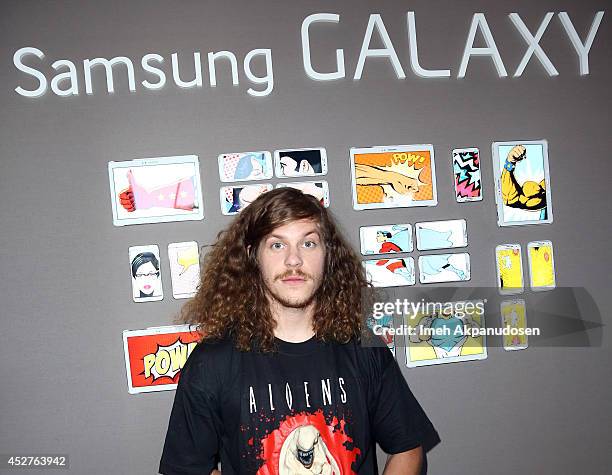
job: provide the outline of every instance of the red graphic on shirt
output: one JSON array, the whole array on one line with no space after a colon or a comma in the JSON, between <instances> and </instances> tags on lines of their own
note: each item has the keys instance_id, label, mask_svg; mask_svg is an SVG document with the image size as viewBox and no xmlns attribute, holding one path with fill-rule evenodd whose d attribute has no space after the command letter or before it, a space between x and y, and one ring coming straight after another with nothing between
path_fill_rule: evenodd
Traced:
<instances>
[{"instance_id":1,"label":"red graphic on shirt","mask_svg":"<svg viewBox=\"0 0 612 475\"><path fill-rule=\"evenodd\" d=\"M266 462L258 471L257 475L304 475L317 473L329 475L350 475L355 473L350 467L360 453L359 448L352 447L353 441L345 432L345 421L333 417L329 425L322 411L318 410L314 413L303 412L286 418L277 429L261 440L262 449L259 457Z\"/></svg>"}]
</instances>

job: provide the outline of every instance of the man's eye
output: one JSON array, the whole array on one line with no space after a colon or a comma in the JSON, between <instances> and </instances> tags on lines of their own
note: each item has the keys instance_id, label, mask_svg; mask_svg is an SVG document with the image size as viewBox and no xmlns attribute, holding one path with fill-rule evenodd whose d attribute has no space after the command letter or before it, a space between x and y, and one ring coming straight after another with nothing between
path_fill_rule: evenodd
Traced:
<instances>
[{"instance_id":1,"label":"man's eye","mask_svg":"<svg viewBox=\"0 0 612 475\"><path fill-rule=\"evenodd\" d=\"M313 248L317 246L317 243L313 241L306 241L304 244L305 247L309 248Z\"/></svg>"},{"instance_id":2,"label":"man's eye","mask_svg":"<svg viewBox=\"0 0 612 475\"><path fill-rule=\"evenodd\" d=\"M279 242L275 242L271 244L271 248L274 249L281 249L283 245Z\"/></svg>"}]
</instances>

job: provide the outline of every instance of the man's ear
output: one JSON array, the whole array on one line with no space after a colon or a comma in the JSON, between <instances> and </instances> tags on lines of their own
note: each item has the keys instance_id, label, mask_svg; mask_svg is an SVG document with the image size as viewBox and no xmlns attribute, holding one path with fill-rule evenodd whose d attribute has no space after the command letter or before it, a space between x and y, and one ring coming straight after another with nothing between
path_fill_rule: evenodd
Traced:
<instances>
[{"instance_id":1,"label":"man's ear","mask_svg":"<svg viewBox=\"0 0 612 475\"><path fill-rule=\"evenodd\" d=\"M255 261L253 262L257 262L256 248L254 246L250 245L249 244L246 248L247 255L249 259Z\"/></svg>"}]
</instances>

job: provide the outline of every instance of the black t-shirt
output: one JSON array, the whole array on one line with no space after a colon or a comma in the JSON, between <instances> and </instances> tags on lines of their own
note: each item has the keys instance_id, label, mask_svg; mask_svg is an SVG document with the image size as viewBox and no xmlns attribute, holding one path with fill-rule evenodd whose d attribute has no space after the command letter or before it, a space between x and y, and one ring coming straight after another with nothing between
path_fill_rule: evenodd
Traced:
<instances>
[{"instance_id":1,"label":"black t-shirt","mask_svg":"<svg viewBox=\"0 0 612 475\"><path fill-rule=\"evenodd\" d=\"M217 465L219 458L223 475L237 474L278 475L318 473L333 474L377 474L376 443L389 454L410 450L437 438L437 433L411 392L390 351L385 347L368 348L355 341L344 344L325 342L313 338L303 343L290 343L275 339L279 350L273 353L243 352L236 349L230 339L199 344L190 355L180 376L159 469L164 475L187 474L208 475Z\"/></svg>"}]
</instances>

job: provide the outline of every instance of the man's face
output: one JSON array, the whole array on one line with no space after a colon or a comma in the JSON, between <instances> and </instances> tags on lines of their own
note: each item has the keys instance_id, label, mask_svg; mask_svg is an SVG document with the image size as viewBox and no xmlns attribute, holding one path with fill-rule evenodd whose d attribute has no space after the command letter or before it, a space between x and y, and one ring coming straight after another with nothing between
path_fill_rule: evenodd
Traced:
<instances>
[{"instance_id":1,"label":"man's face","mask_svg":"<svg viewBox=\"0 0 612 475\"><path fill-rule=\"evenodd\" d=\"M275 300L283 306L291 308L304 308L312 302L315 294L321 284L323 277L325 258L325 250L318 226L313 220L305 219L292 222L277 228L262 240L257 251L257 258L260 270L269 297Z\"/></svg>"}]
</instances>

